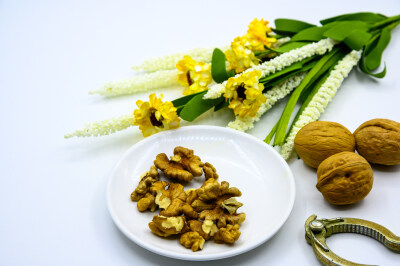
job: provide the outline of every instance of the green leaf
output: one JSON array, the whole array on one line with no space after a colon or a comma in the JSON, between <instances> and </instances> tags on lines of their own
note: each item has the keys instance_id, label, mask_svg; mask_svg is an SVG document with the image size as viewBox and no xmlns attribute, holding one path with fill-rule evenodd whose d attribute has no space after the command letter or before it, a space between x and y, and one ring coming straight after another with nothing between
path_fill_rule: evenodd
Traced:
<instances>
[{"instance_id":1,"label":"green leaf","mask_svg":"<svg viewBox=\"0 0 400 266\"><path fill-rule=\"evenodd\" d=\"M313 83L323 75L327 72L331 72L330 71L346 54L350 52L351 51L344 46L342 46L337 53L333 54L320 69L316 72L315 76L316 78L312 81ZM311 90L312 92L313 86L315 84L310 83L309 84L303 91L300 96L300 101L305 101L310 92Z\"/></svg>"},{"instance_id":2,"label":"green leaf","mask_svg":"<svg viewBox=\"0 0 400 266\"><path fill-rule=\"evenodd\" d=\"M268 51L264 51L260 52L261 51L255 52L255 56L259 59L261 60L266 59L264 58L270 59L269 56L271 54L275 55L278 54L280 54L276 52L271 50L266 50Z\"/></svg>"},{"instance_id":3,"label":"green leaf","mask_svg":"<svg viewBox=\"0 0 400 266\"><path fill-rule=\"evenodd\" d=\"M267 137L264 139L264 143L265 141L267 144L271 144L270 143L273 137L274 136L279 123L279 119L277 122L271 130Z\"/></svg>"},{"instance_id":4,"label":"green leaf","mask_svg":"<svg viewBox=\"0 0 400 266\"><path fill-rule=\"evenodd\" d=\"M224 101L218 104L214 107L214 112L215 112L228 106L229 104L229 102L228 101Z\"/></svg>"},{"instance_id":5,"label":"green leaf","mask_svg":"<svg viewBox=\"0 0 400 266\"><path fill-rule=\"evenodd\" d=\"M305 59L299 62L297 62L287 67L280 71L265 77L260 79L259 82L262 83L266 83L269 81L286 74L287 73L288 73L295 70L302 69L304 65L313 60L318 56L314 56Z\"/></svg>"},{"instance_id":6,"label":"green leaf","mask_svg":"<svg viewBox=\"0 0 400 266\"><path fill-rule=\"evenodd\" d=\"M310 43L308 42L288 42L278 48L274 50L279 53L284 53L289 51L295 49L302 47Z\"/></svg>"},{"instance_id":7,"label":"green leaf","mask_svg":"<svg viewBox=\"0 0 400 266\"><path fill-rule=\"evenodd\" d=\"M345 21L341 22L333 22L331 27L323 33L323 36L332 38L333 39L340 41L342 41L354 31L359 30L357 31L362 31L366 32L368 31L370 27L365 23L361 21Z\"/></svg>"},{"instance_id":8,"label":"green leaf","mask_svg":"<svg viewBox=\"0 0 400 266\"><path fill-rule=\"evenodd\" d=\"M365 46L371 38L372 36L373 35L369 33L361 30L355 30L346 37L343 41L349 48L353 50L357 50L357 51L363 48L364 44Z\"/></svg>"},{"instance_id":9,"label":"green leaf","mask_svg":"<svg viewBox=\"0 0 400 266\"><path fill-rule=\"evenodd\" d=\"M373 70L379 67L381 63L382 55L385 49L389 43L391 38L391 34L389 29L388 28L384 28L375 47L366 55L365 60L366 65L368 69Z\"/></svg>"},{"instance_id":10,"label":"green leaf","mask_svg":"<svg viewBox=\"0 0 400 266\"><path fill-rule=\"evenodd\" d=\"M297 33L298 32L310 27L314 27L315 25L307 23L302 21L290 19L285 19L281 18L283 19L276 19L275 22L275 27L273 31L279 34L281 34L291 36Z\"/></svg>"},{"instance_id":11,"label":"green leaf","mask_svg":"<svg viewBox=\"0 0 400 266\"><path fill-rule=\"evenodd\" d=\"M378 73L374 73L366 67L365 56L363 55L360 60L359 65L360 69L365 73L371 76L378 78L383 78L386 74L386 65L384 66L384 70Z\"/></svg>"},{"instance_id":12,"label":"green leaf","mask_svg":"<svg viewBox=\"0 0 400 266\"><path fill-rule=\"evenodd\" d=\"M301 72L308 70L309 69L302 70L304 69L300 69L298 70L297 70L290 72L285 75L280 76L268 82L264 83L264 89L263 91L264 93L270 89L274 86L297 74L298 74ZM312 68L312 65L310 65L310 68Z\"/></svg>"},{"instance_id":13,"label":"green leaf","mask_svg":"<svg viewBox=\"0 0 400 266\"><path fill-rule=\"evenodd\" d=\"M211 73L213 78L217 83L221 83L226 80L230 77L226 70L226 59L225 55L220 49L216 48L215 48L212 55L211 69Z\"/></svg>"},{"instance_id":14,"label":"green leaf","mask_svg":"<svg viewBox=\"0 0 400 266\"><path fill-rule=\"evenodd\" d=\"M181 106L177 107L177 114L179 117L180 113L184 107L185 106Z\"/></svg>"},{"instance_id":15,"label":"green leaf","mask_svg":"<svg viewBox=\"0 0 400 266\"><path fill-rule=\"evenodd\" d=\"M366 12L361 12L357 13L351 13L333 17L322 20L319 22L323 25L336 21L354 21L352 20L369 22L371 23L381 21L387 18L386 16L376 13Z\"/></svg>"},{"instance_id":16,"label":"green leaf","mask_svg":"<svg viewBox=\"0 0 400 266\"><path fill-rule=\"evenodd\" d=\"M314 83L311 87L312 87L312 90L306 95L306 99L303 102L294 119L286 136L285 137L285 142L293 127L298 120L300 116L303 112L304 110L309 104L314 96L318 91L319 89L329 76L330 72L331 71L327 72L317 80Z\"/></svg>"},{"instance_id":17,"label":"green leaf","mask_svg":"<svg viewBox=\"0 0 400 266\"><path fill-rule=\"evenodd\" d=\"M367 55L368 54L372 51L377 44L379 40L380 34L375 34L368 42L365 46L364 51L363 49L363 54Z\"/></svg>"},{"instance_id":18,"label":"green leaf","mask_svg":"<svg viewBox=\"0 0 400 266\"><path fill-rule=\"evenodd\" d=\"M290 72L285 75L280 76L266 83L264 83L264 88L263 92L265 92L270 89L274 86L282 82L291 77L300 73L301 72L307 71L313 67L318 61L319 60L314 60L305 65L300 69Z\"/></svg>"},{"instance_id":19,"label":"green leaf","mask_svg":"<svg viewBox=\"0 0 400 266\"><path fill-rule=\"evenodd\" d=\"M203 99L203 94L198 94L189 101L180 112L180 117L185 120L190 122L208 110L224 101L224 97L223 96L216 99Z\"/></svg>"},{"instance_id":20,"label":"green leaf","mask_svg":"<svg viewBox=\"0 0 400 266\"><path fill-rule=\"evenodd\" d=\"M321 27L311 27L306 29L299 32L291 38L291 42L298 41L318 41L324 38L324 32L328 30L337 23L335 22L327 25L325 25Z\"/></svg>"},{"instance_id":21,"label":"green leaf","mask_svg":"<svg viewBox=\"0 0 400 266\"><path fill-rule=\"evenodd\" d=\"M310 27L312 28L308 28L298 33L292 37L291 41L318 41L322 39L324 37L323 34L324 33L326 29L325 29L322 27Z\"/></svg>"},{"instance_id":22,"label":"green leaf","mask_svg":"<svg viewBox=\"0 0 400 266\"><path fill-rule=\"evenodd\" d=\"M325 65L329 60L333 56L340 51L340 47L335 47L332 51L322 57L314 67L307 73L305 77L300 84L294 91L288 101L285 107L278 125L274 141L274 145L282 145L284 140L285 140L286 132L291 115L300 96L303 90L317 79L321 69L325 67Z\"/></svg>"},{"instance_id":23,"label":"green leaf","mask_svg":"<svg viewBox=\"0 0 400 266\"><path fill-rule=\"evenodd\" d=\"M400 15L395 15L397 16L393 16L381 21L377 22L372 25L372 30L378 30L385 27L390 26L388 27L393 27L393 28L397 26L400 20Z\"/></svg>"},{"instance_id":24,"label":"green leaf","mask_svg":"<svg viewBox=\"0 0 400 266\"><path fill-rule=\"evenodd\" d=\"M203 95L208 91L203 91L201 92L200 92L192 94L185 96L182 97L174 100L172 102L173 106L179 108L177 107L183 106L188 102L194 97L200 94Z\"/></svg>"}]
</instances>

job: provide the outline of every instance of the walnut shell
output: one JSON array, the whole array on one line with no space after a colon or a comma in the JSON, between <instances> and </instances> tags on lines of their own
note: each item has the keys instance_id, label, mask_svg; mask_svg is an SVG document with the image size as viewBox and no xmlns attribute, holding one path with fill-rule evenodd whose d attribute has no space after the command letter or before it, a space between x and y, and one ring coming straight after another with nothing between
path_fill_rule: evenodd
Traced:
<instances>
[{"instance_id":1,"label":"walnut shell","mask_svg":"<svg viewBox=\"0 0 400 266\"><path fill-rule=\"evenodd\" d=\"M371 163L385 165L393 165L400 164L400 123L387 119L372 119L360 125L354 133L356 141L356 148L359 154L363 156L368 161Z\"/></svg>"},{"instance_id":2,"label":"walnut shell","mask_svg":"<svg viewBox=\"0 0 400 266\"><path fill-rule=\"evenodd\" d=\"M373 185L373 172L371 167L367 161L364 158L357 154L352 152L342 152L331 156L322 162L319 166L317 172L318 181L316 186L317 188L328 202L335 205L343 205L355 203L363 199L370 191Z\"/></svg>"},{"instance_id":3,"label":"walnut shell","mask_svg":"<svg viewBox=\"0 0 400 266\"><path fill-rule=\"evenodd\" d=\"M302 128L297 134L294 141L294 146L297 153L309 167L317 168L322 161L334 154L346 151L353 152L355 149L355 141L354 137L350 131L339 123L326 121L316 121L310 123Z\"/></svg>"}]
</instances>

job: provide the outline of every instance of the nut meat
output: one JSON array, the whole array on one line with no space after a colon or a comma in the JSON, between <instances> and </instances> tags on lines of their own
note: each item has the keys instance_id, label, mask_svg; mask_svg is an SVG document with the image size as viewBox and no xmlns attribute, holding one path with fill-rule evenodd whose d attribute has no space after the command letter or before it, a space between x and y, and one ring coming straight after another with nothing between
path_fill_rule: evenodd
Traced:
<instances>
[{"instance_id":1,"label":"nut meat","mask_svg":"<svg viewBox=\"0 0 400 266\"><path fill-rule=\"evenodd\" d=\"M216 243L222 243L233 244L240 236L240 224L244 222L246 215L236 212L243 204L237 201L235 197L241 197L241 191L235 187L230 187L228 182L224 181L220 183L215 179L219 177L214 166L208 162L203 163L199 157L194 154L193 150L182 147L176 147L170 159L163 153L158 154L150 171L143 174L138 185L131 195L131 201L137 201L137 209L142 212L149 210L153 212L158 208L160 209L159 215L154 215L152 220L148 225L153 233L161 237L167 237L180 234L180 243L195 252L203 249L205 241L213 238ZM188 182L198 176L204 175L205 181L200 188L185 190L183 185L179 183L168 182L159 180L159 175L157 168L161 170L166 177L179 181Z\"/></svg>"},{"instance_id":2,"label":"nut meat","mask_svg":"<svg viewBox=\"0 0 400 266\"><path fill-rule=\"evenodd\" d=\"M158 154L154 163L157 168L164 172L165 176L169 178L187 182L192 180L193 177L200 176L203 174L202 166L204 165L198 156L194 155L193 150L178 146L174 150L174 156L172 156L170 161L165 153Z\"/></svg>"}]
</instances>

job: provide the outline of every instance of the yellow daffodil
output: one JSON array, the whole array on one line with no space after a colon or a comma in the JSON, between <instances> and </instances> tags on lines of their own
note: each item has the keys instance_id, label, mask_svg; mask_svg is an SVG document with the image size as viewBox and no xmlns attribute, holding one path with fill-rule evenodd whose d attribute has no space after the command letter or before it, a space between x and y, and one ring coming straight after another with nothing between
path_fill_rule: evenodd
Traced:
<instances>
[{"instance_id":1,"label":"yellow daffodil","mask_svg":"<svg viewBox=\"0 0 400 266\"><path fill-rule=\"evenodd\" d=\"M251 48L251 44L248 39L246 35L242 37L237 37L232 41L231 46L225 53L226 58L229 63L229 68L230 70L234 69L236 73L244 72L243 71L258 64L259 60L254 54Z\"/></svg>"},{"instance_id":2,"label":"yellow daffodil","mask_svg":"<svg viewBox=\"0 0 400 266\"><path fill-rule=\"evenodd\" d=\"M186 55L177 63L176 67L180 72L178 75L178 82L187 88L183 94L187 95L203 91L207 89L207 85L212 82L211 69L211 65L201 62L197 62L190 57Z\"/></svg>"},{"instance_id":3,"label":"yellow daffodil","mask_svg":"<svg viewBox=\"0 0 400 266\"><path fill-rule=\"evenodd\" d=\"M134 125L138 125L144 137L146 137L161 131L178 128L180 124L180 119L177 114L176 109L171 102L162 102L163 94L158 99L155 94L155 93L149 95L149 102L144 102L140 100L137 101L136 104L139 108L134 110L134 119L135 117Z\"/></svg>"},{"instance_id":4,"label":"yellow daffodil","mask_svg":"<svg viewBox=\"0 0 400 266\"><path fill-rule=\"evenodd\" d=\"M272 32L271 28L267 26L269 22L265 20L265 22L263 19L259 20L258 19L254 19L249 25L248 27L247 36L250 43L251 43L252 51L261 51L265 50L264 46L271 47L272 44L276 42L276 38L270 37L267 35Z\"/></svg>"},{"instance_id":5,"label":"yellow daffodil","mask_svg":"<svg viewBox=\"0 0 400 266\"><path fill-rule=\"evenodd\" d=\"M259 108L266 100L266 96L264 96L262 92L264 88L263 84L258 82L261 75L261 71L255 70L243 74L236 78L234 77L229 78L226 84L226 87L224 95L229 102L229 108L233 109L235 115L241 117L255 117Z\"/></svg>"}]
</instances>

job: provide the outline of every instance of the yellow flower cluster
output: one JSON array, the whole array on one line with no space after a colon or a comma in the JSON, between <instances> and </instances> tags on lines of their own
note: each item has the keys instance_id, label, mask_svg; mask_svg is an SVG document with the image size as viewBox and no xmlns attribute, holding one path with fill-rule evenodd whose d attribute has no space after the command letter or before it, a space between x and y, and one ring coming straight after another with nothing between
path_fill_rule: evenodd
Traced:
<instances>
[{"instance_id":1,"label":"yellow flower cluster","mask_svg":"<svg viewBox=\"0 0 400 266\"><path fill-rule=\"evenodd\" d=\"M261 51L265 50L265 46L269 47L276 42L276 39L268 36L268 34L272 31L270 27L267 26L269 22L262 20L255 19L249 24L247 34L241 37L237 37L232 41L231 46L225 53L227 59L230 65L229 66L230 70L234 69L237 74L253 66L258 64L260 60L254 55L254 51Z\"/></svg>"},{"instance_id":2,"label":"yellow flower cluster","mask_svg":"<svg viewBox=\"0 0 400 266\"><path fill-rule=\"evenodd\" d=\"M207 89L207 85L212 82L211 69L211 65L201 62L197 62L189 56L185 55L177 64L176 67L180 72L178 75L178 82L188 88L182 94L187 95L203 91Z\"/></svg>"},{"instance_id":3,"label":"yellow flower cluster","mask_svg":"<svg viewBox=\"0 0 400 266\"><path fill-rule=\"evenodd\" d=\"M259 64L259 59L255 55L251 48L251 44L247 36L241 37L236 37L231 44L231 47L225 53L226 58L229 63L229 70L235 70L236 73L240 73L249 68Z\"/></svg>"},{"instance_id":4,"label":"yellow flower cluster","mask_svg":"<svg viewBox=\"0 0 400 266\"><path fill-rule=\"evenodd\" d=\"M255 19L249 24L248 28L247 35L251 44L252 50L255 51L261 51L265 50L265 46L270 47L277 41L276 38L271 37L270 38L268 34L272 32L271 28L267 26L269 22L262 19L261 20Z\"/></svg>"},{"instance_id":5,"label":"yellow flower cluster","mask_svg":"<svg viewBox=\"0 0 400 266\"><path fill-rule=\"evenodd\" d=\"M264 87L262 83L259 83L259 79L261 75L261 71L255 70L243 74L238 77L232 77L227 80L224 96L229 102L229 108L233 109L235 116L244 117L255 117L259 108L266 100L266 96L262 94Z\"/></svg>"},{"instance_id":6,"label":"yellow flower cluster","mask_svg":"<svg viewBox=\"0 0 400 266\"><path fill-rule=\"evenodd\" d=\"M180 119L177 114L176 109L171 102L162 102L163 95L161 94L160 98L156 97L155 93L149 95L149 102L144 102L140 100L136 102L138 109L134 110L134 119L135 117L134 125L138 125L144 137L146 137L161 131L178 128L180 124Z\"/></svg>"}]
</instances>

